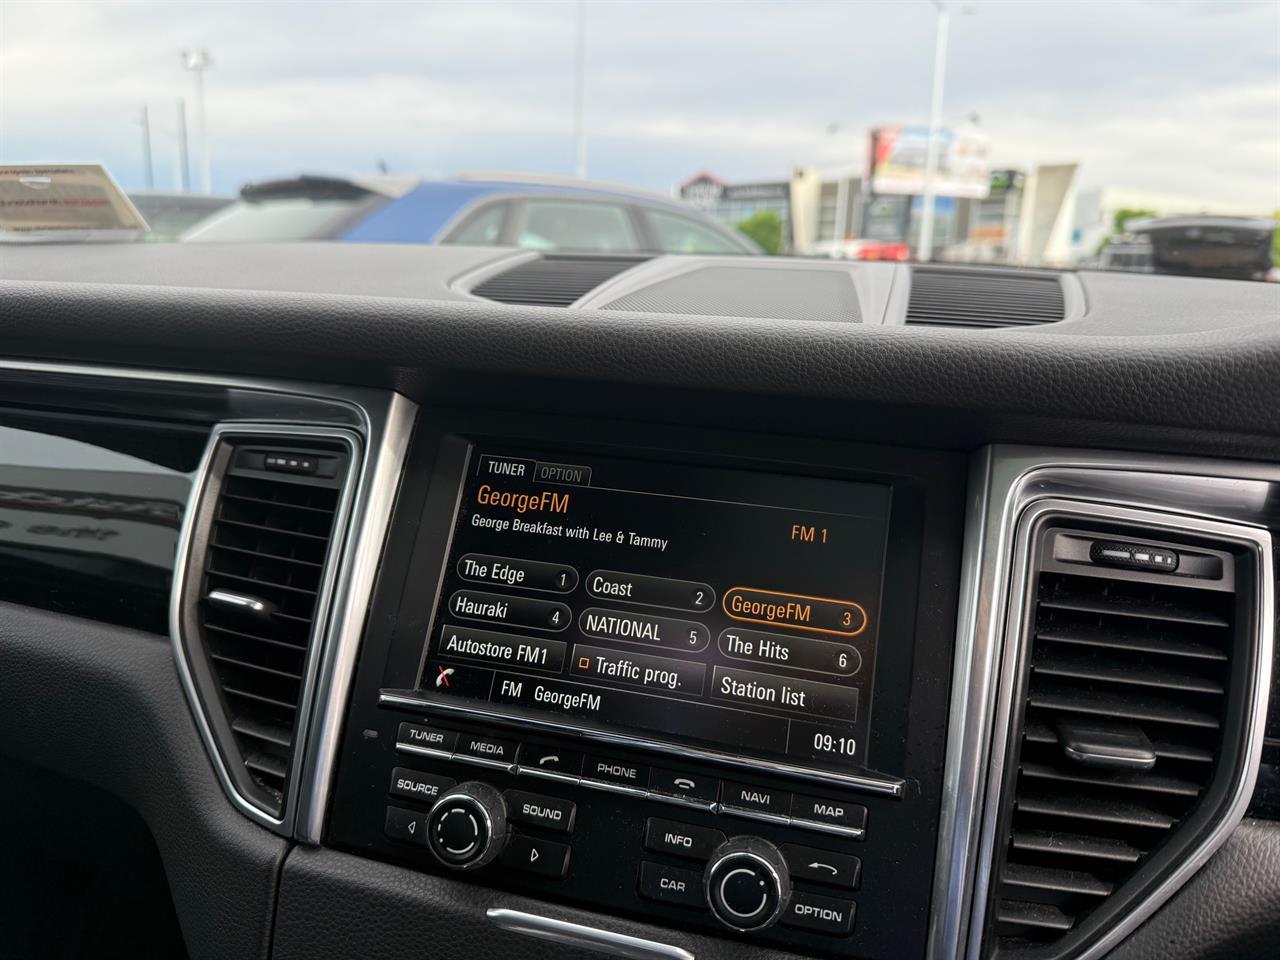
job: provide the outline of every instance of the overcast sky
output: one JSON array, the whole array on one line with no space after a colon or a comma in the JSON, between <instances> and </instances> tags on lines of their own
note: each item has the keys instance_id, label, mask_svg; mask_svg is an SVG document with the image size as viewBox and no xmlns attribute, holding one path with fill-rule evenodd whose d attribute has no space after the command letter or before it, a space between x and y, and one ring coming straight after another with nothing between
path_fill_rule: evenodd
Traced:
<instances>
[{"instance_id":1,"label":"overcast sky","mask_svg":"<svg viewBox=\"0 0 1280 960\"><path fill-rule=\"evenodd\" d=\"M0 161L103 161L127 188L144 185L139 110L151 110L157 187L174 185L176 101L192 93L192 77L180 69L181 48L207 46L216 62L208 77L208 121L215 189L230 192L246 180L300 172L372 173L381 158L393 172L443 176L460 170L497 169L571 173L575 4L571 2L183 2L149 3L0 0ZM1269 210L1280 208L1280 0L1180 2L954 1L943 119L958 124L974 113L991 139L997 166L1079 160L1081 187L1112 185ZM832 170L862 166L869 125L927 121L936 14L929 2L589 2L587 6L589 176L665 190L702 168L728 179L778 179L800 163Z\"/></svg>"}]
</instances>

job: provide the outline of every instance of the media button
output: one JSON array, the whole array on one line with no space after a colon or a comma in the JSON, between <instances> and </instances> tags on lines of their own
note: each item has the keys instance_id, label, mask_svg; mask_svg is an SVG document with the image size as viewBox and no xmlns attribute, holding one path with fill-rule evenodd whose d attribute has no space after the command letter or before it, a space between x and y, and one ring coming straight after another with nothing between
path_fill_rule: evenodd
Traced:
<instances>
[{"instance_id":1,"label":"media button","mask_svg":"<svg viewBox=\"0 0 1280 960\"><path fill-rule=\"evenodd\" d=\"M852 891L857 889L860 881L861 861L858 857L795 844L783 844L780 849L793 878L806 881L838 887Z\"/></svg>"},{"instance_id":2,"label":"media button","mask_svg":"<svg viewBox=\"0 0 1280 960\"><path fill-rule=\"evenodd\" d=\"M651 817L647 819L643 842L644 849L654 852L700 860L707 860L714 849L726 839L725 834L717 829L686 824L664 819Z\"/></svg>"},{"instance_id":3,"label":"media button","mask_svg":"<svg viewBox=\"0 0 1280 960\"><path fill-rule=\"evenodd\" d=\"M643 898L685 907L705 908L701 872L666 865L649 861L642 861L640 866L639 883L639 893Z\"/></svg>"},{"instance_id":4,"label":"media button","mask_svg":"<svg viewBox=\"0 0 1280 960\"><path fill-rule=\"evenodd\" d=\"M653 768L650 774L648 787L657 799L686 800L692 804L705 806L715 802L719 788L719 780L708 776L659 768Z\"/></svg>"},{"instance_id":5,"label":"media button","mask_svg":"<svg viewBox=\"0 0 1280 960\"><path fill-rule=\"evenodd\" d=\"M642 792L648 783L649 768L645 765L593 755L587 755L583 766L583 779L598 784L614 785L635 788Z\"/></svg>"},{"instance_id":6,"label":"media button","mask_svg":"<svg viewBox=\"0 0 1280 960\"><path fill-rule=\"evenodd\" d=\"M454 759L497 767L509 767L515 763L518 746L517 741L477 736L461 735L457 744Z\"/></svg>"},{"instance_id":7,"label":"media button","mask_svg":"<svg viewBox=\"0 0 1280 960\"><path fill-rule=\"evenodd\" d=\"M785 926L836 936L849 935L853 929L856 904L852 901L833 898L796 890L780 921Z\"/></svg>"},{"instance_id":8,"label":"media button","mask_svg":"<svg viewBox=\"0 0 1280 960\"><path fill-rule=\"evenodd\" d=\"M426 751L447 757L453 750L459 735L456 731L446 730L426 725L403 722L399 725L397 736L397 746L415 748L413 752Z\"/></svg>"},{"instance_id":9,"label":"media button","mask_svg":"<svg viewBox=\"0 0 1280 960\"><path fill-rule=\"evenodd\" d=\"M504 795L507 805L507 814L511 821L562 833L572 833L575 816L576 806L572 801L541 795L519 790L507 790Z\"/></svg>"},{"instance_id":10,"label":"media button","mask_svg":"<svg viewBox=\"0 0 1280 960\"><path fill-rule=\"evenodd\" d=\"M501 862L506 866L549 879L561 879L566 875L570 856L570 845L521 834L512 834L501 858Z\"/></svg>"},{"instance_id":11,"label":"media button","mask_svg":"<svg viewBox=\"0 0 1280 960\"><path fill-rule=\"evenodd\" d=\"M747 784L725 781L722 787L721 802L726 812L751 815L758 814L786 819L791 805L791 794L770 788Z\"/></svg>"},{"instance_id":12,"label":"media button","mask_svg":"<svg viewBox=\"0 0 1280 960\"><path fill-rule=\"evenodd\" d=\"M430 804L455 785L456 781L449 777L417 771L402 767L396 767L393 771L389 791L391 795Z\"/></svg>"}]
</instances>

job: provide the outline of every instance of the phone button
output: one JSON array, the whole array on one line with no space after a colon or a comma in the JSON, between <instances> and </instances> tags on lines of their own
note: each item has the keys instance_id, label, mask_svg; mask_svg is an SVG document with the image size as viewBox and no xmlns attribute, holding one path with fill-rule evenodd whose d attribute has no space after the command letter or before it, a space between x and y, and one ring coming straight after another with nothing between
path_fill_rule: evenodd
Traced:
<instances>
[{"instance_id":1,"label":"phone button","mask_svg":"<svg viewBox=\"0 0 1280 960\"><path fill-rule=\"evenodd\" d=\"M658 768L653 768L650 772L648 790L655 795L655 799L667 799L686 800L695 805L709 805L715 801L719 787L719 780L705 775Z\"/></svg>"},{"instance_id":2,"label":"phone button","mask_svg":"<svg viewBox=\"0 0 1280 960\"><path fill-rule=\"evenodd\" d=\"M558 747L525 743L521 747L518 757L518 774L568 782L577 782L580 776L583 760L583 753Z\"/></svg>"},{"instance_id":3,"label":"phone button","mask_svg":"<svg viewBox=\"0 0 1280 960\"><path fill-rule=\"evenodd\" d=\"M648 818L642 843L646 850L693 859L706 860L715 848L725 841L725 834L719 830L657 818Z\"/></svg>"},{"instance_id":4,"label":"phone button","mask_svg":"<svg viewBox=\"0 0 1280 960\"><path fill-rule=\"evenodd\" d=\"M854 856L797 844L783 844L780 849L793 879L817 883L852 891L859 888L861 869L861 859Z\"/></svg>"}]
</instances>

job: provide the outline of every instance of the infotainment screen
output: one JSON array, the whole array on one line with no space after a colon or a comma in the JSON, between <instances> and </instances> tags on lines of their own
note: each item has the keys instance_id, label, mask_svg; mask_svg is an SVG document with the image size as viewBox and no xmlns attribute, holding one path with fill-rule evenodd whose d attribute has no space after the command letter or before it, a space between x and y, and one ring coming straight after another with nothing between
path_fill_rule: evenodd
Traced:
<instances>
[{"instance_id":1,"label":"infotainment screen","mask_svg":"<svg viewBox=\"0 0 1280 960\"><path fill-rule=\"evenodd\" d=\"M808 767L866 767L891 489L889 485L623 459L594 458L495 447L474 449L468 461L419 683L431 695L483 702L489 710L528 709L567 727L620 730L634 737Z\"/></svg>"}]
</instances>

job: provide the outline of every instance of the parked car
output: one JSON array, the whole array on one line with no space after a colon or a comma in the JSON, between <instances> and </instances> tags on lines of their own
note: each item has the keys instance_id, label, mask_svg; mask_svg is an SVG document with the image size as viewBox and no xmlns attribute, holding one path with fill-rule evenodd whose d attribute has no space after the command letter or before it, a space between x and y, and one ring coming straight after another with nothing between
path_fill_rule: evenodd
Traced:
<instances>
[{"instance_id":1,"label":"parked car","mask_svg":"<svg viewBox=\"0 0 1280 960\"><path fill-rule=\"evenodd\" d=\"M128 197L150 228L146 239L154 242L174 240L191 230L213 214L233 203L236 198L232 196L156 191L129 191Z\"/></svg>"},{"instance_id":2,"label":"parked car","mask_svg":"<svg viewBox=\"0 0 1280 960\"><path fill-rule=\"evenodd\" d=\"M1131 235L1149 248L1149 272L1243 280L1266 280L1272 271L1272 237L1277 225L1270 219L1234 217L1190 216L1130 221L1126 226Z\"/></svg>"},{"instance_id":3,"label":"parked car","mask_svg":"<svg viewBox=\"0 0 1280 960\"><path fill-rule=\"evenodd\" d=\"M304 175L245 185L237 202L190 230L182 239L191 242L276 242L309 240L367 243L422 243L516 247L546 252L643 253L756 255L762 252L750 239L691 208L660 195L587 181L504 177L458 177L444 182L398 177L352 178Z\"/></svg>"}]
</instances>

